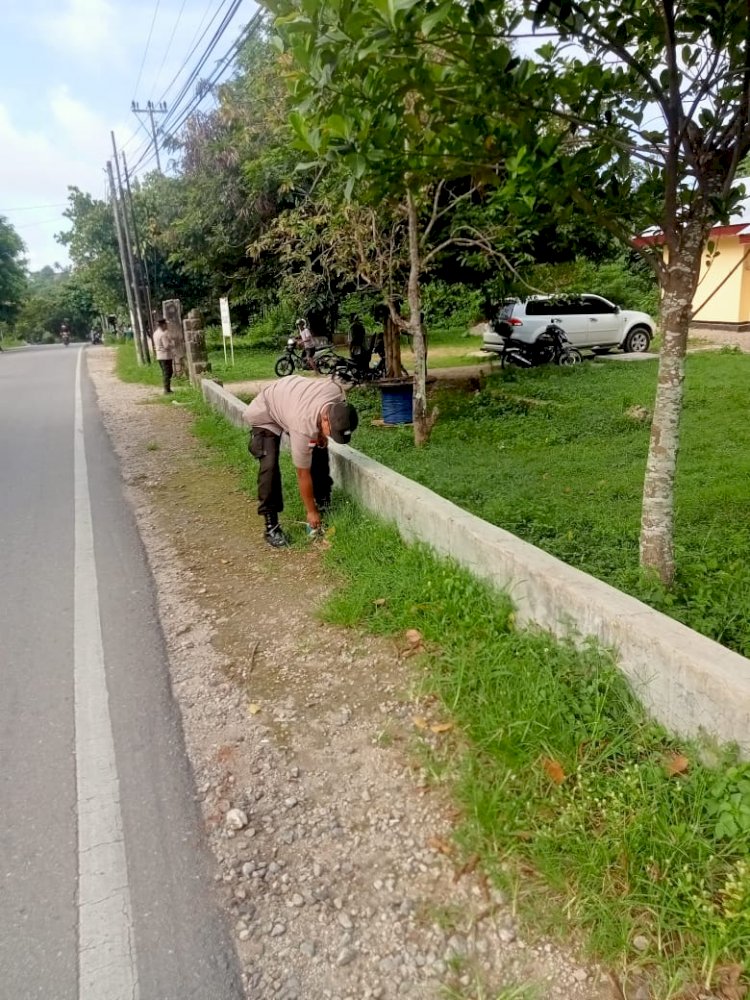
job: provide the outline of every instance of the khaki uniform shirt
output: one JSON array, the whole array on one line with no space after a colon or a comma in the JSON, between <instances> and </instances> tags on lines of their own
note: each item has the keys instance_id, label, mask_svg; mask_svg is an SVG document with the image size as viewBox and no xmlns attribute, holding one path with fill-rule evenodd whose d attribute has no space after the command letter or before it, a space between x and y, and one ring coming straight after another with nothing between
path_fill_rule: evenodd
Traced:
<instances>
[{"instance_id":1,"label":"khaki uniform shirt","mask_svg":"<svg viewBox=\"0 0 750 1000\"><path fill-rule=\"evenodd\" d=\"M153 335L153 342L157 360L167 360L174 358L174 343L168 331L157 327Z\"/></svg>"},{"instance_id":2,"label":"khaki uniform shirt","mask_svg":"<svg viewBox=\"0 0 750 1000\"><path fill-rule=\"evenodd\" d=\"M279 435L286 433L289 437L293 462L296 468L310 469L312 461L312 450L318 443L320 413L327 404L346 399L343 390L329 379L317 379L291 375L283 378L262 390L248 406L243 416L244 421L253 427L264 429Z\"/></svg>"}]
</instances>

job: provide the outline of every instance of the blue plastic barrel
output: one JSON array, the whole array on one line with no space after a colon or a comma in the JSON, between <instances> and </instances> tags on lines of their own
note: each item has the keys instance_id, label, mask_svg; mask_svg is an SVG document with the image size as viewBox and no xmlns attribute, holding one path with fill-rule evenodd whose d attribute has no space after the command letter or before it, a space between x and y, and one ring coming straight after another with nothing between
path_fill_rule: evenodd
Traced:
<instances>
[{"instance_id":1,"label":"blue plastic barrel","mask_svg":"<svg viewBox=\"0 0 750 1000\"><path fill-rule=\"evenodd\" d=\"M382 419L385 424L404 424L413 422L413 390L411 382L403 385L380 386L382 397Z\"/></svg>"}]
</instances>

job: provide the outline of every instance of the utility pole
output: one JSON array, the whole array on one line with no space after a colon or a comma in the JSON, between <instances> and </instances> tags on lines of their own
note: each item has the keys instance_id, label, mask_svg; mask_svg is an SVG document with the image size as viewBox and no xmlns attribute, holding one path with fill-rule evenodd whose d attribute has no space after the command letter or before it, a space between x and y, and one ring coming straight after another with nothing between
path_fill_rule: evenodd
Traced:
<instances>
[{"instance_id":1,"label":"utility pole","mask_svg":"<svg viewBox=\"0 0 750 1000\"><path fill-rule=\"evenodd\" d=\"M134 303L132 287L133 283L126 252L120 215L120 211L114 179L111 161L107 161L107 168L116 232L129 312L133 328L136 353L139 364L143 364L140 341L136 331L136 312Z\"/></svg>"},{"instance_id":2,"label":"utility pole","mask_svg":"<svg viewBox=\"0 0 750 1000\"><path fill-rule=\"evenodd\" d=\"M150 120L154 151L156 158L157 168L160 174L162 172L159 153L159 147L154 116L158 114L167 114L167 103L162 101L157 104L149 100L145 108L141 108L139 104L134 101L131 102L131 110L138 116L147 115Z\"/></svg>"},{"instance_id":3,"label":"utility pole","mask_svg":"<svg viewBox=\"0 0 750 1000\"><path fill-rule=\"evenodd\" d=\"M126 251L130 267L130 271L133 276L133 286L136 320L136 336L140 337L141 353L144 360L148 364L150 358L146 334L143 321L143 307L134 259L127 217L124 207L124 199L119 160L114 132L112 130L111 135L119 195L123 207L122 220Z\"/></svg>"},{"instance_id":4,"label":"utility pole","mask_svg":"<svg viewBox=\"0 0 750 1000\"><path fill-rule=\"evenodd\" d=\"M136 261L141 289L145 298L147 321L145 333L153 341L153 318L149 279L145 259L141 249L139 233L134 207L125 152L121 153L127 195L136 247ZM149 347L146 345L147 353Z\"/></svg>"}]
</instances>

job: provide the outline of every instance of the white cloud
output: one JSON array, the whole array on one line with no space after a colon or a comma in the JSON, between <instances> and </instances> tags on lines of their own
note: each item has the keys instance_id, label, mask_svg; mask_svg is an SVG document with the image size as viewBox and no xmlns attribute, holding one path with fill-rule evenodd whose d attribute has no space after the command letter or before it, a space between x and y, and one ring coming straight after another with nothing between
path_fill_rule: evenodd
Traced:
<instances>
[{"instance_id":1,"label":"white cloud","mask_svg":"<svg viewBox=\"0 0 750 1000\"><path fill-rule=\"evenodd\" d=\"M75 185L99 198L104 197L105 187L104 165L111 155L110 128L96 113L71 95L65 86L57 86L49 95L49 119L55 126L42 133L37 130L26 130L14 120L6 107L0 104L0 187L2 193L0 207L26 244L31 268L35 270L49 263L67 261L65 249L54 240L54 234L67 228L69 224L62 214L68 193L67 185ZM121 124L116 132L126 134L127 124ZM55 207L32 210L26 208L33 205ZM16 205L23 211L13 211Z\"/></svg>"},{"instance_id":2,"label":"white cloud","mask_svg":"<svg viewBox=\"0 0 750 1000\"><path fill-rule=\"evenodd\" d=\"M71 95L67 85L62 85L55 88L50 95L50 106L53 121L63 132L66 137L66 143L72 150L105 150L110 131L99 116L82 102Z\"/></svg>"},{"instance_id":3,"label":"white cloud","mask_svg":"<svg viewBox=\"0 0 750 1000\"><path fill-rule=\"evenodd\" d=\"M69 56L80 57L95 57L99 60L108 59L118 36L118 11L109 0L68 0L67 4L55 12L39 18L38 23L39 30L51 46L60 50Z\"/></svg>"}]
</instances>

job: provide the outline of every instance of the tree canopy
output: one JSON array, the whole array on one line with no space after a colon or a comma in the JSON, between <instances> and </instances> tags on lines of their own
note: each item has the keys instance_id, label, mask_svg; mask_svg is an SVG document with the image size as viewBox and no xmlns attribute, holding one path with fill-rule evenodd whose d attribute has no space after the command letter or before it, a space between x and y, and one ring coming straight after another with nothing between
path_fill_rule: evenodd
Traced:
<instances>
[{"instance_id":1,"label":"tree canopy","mask_svg":"<svg viewBox=\"0 0 750 1000\"><path fill-rule=\"evenodd\" d=\"M0 217L0 321L12 326L16 318L26 290L26 275L25 246L15 229L4 217Z\"/></svg>"}]
</instances>

